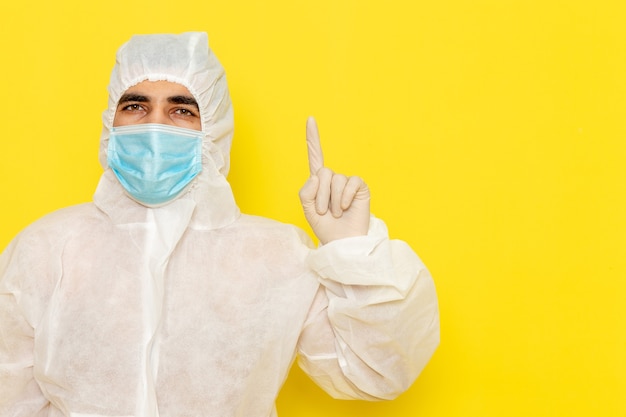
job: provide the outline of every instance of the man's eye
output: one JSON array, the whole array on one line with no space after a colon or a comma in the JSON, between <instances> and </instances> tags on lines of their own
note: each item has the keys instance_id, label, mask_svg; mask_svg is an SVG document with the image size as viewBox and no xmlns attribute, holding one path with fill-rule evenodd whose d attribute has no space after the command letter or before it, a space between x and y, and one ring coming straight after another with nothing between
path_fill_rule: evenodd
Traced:
<instances>
[{"instance_id":1,"label":"man's eye","mask_svg":"<svg viewBox=\"0 0 626 417\"><path fill-rule=\"evenodd\" d=\"M181 108L176 110L176 113L186 116L196 116L196 114L190 110L185 108Z\"/></svg>"},{"instance_id":2,"label":"man's eye","mask_svg":"<svg viewBox=\"0 0 626 417\"><path fill-rule=\"evenodd\" d=\"M122 110L127 111L137 111L142 110L142 106L139 104L130 104L122 108Z\"/></svg>"}]
</instances>

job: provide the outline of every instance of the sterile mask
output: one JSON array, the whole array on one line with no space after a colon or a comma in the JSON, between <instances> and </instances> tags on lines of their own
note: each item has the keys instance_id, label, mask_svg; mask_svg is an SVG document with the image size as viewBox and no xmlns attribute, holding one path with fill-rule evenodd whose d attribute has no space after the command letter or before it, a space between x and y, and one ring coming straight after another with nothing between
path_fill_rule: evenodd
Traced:
<instances>
[{"instance_id":1,"label":"sterile mask","mask_svg":"<svg viewBox=\"0 0 626 417\"><path fill-rule=\"evenodd\" d=\"M177 197L185 188L202 170L202 141L203 135L201 131L160 124L138 124L111 128L108 146L108 164L127 193L138 202L151 206L161 205Z\"/></svg>"}]
</instances>

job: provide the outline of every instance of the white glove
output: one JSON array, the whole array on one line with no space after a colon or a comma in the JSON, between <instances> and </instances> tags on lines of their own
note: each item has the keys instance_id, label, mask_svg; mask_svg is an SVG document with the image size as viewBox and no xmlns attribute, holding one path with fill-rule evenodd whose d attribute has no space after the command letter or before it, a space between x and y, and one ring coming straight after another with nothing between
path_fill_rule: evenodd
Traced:
<instances>
[{"instance_id":1,"label":"white glove","mask_svg":"<svg viewBox=\"0 0 626 417\"><path fill-rule=\"evenodd\" d=\"M313 117L309 117L307 121L306 137L308 148L308 156L310 172L310 177L301 189L299 194L306 219L322 245L334 240L349 237L367 235L370 216L370 195L369 188L361 178L357 176L346 177L345 175L337 174L324 166L319 134L316 123Z\"/></svg>"}]
</instances>

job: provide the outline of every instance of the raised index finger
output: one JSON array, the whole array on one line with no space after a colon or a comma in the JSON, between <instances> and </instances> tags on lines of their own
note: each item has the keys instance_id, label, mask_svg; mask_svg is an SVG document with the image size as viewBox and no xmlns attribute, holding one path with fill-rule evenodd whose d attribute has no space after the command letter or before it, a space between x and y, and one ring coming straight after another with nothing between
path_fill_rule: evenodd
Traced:
<instances>
[{"instance_id":1,"label":"raised index finger","mask_svg":"<svg viewBox=\"0 0 626 417\"><path fill-rule=\"evenodd\" d=\"M310 172L312 176L317 174L318 171L324 166L323 157L318 129L314 118L311 116L307 119L306 132L306 136L308 152L308 157Z\"/></svg>"}]
</instances>

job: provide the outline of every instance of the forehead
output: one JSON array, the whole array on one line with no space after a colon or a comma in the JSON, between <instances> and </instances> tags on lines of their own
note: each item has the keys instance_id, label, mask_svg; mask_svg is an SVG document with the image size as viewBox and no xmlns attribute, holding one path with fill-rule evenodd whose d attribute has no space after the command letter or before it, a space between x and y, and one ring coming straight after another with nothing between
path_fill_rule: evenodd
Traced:
<instances>
[{"instance_id":1,"label":"forehead","mask_svg":"<svg viewBox=\"0 0 626 417\"><path fill-rule=\"evenodd\" d=\"M187 96L192 97L192 95L186 87L181 84L167 81L153 81L145 80L127 89L124 93L124 95L129 94L141 94L153 99L165 98L175 96Z\"/></svg>"}]
</instances>

